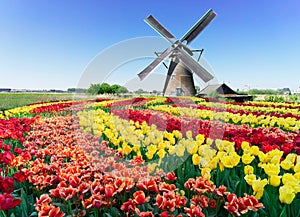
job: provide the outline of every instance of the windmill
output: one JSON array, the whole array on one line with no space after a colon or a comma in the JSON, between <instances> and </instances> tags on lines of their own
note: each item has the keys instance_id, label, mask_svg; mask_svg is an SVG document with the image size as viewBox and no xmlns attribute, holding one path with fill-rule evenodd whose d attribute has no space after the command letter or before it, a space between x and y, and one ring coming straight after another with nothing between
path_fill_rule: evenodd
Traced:
<instances>
[{"instance_id":1,"label":"windmill","mask_svg":"<svg viewBox=\"0 0 300 217\"><path fill-rule=\"evenodd\" d=\"M147 23L162 36L171 43L171 46L164 51L160 53L154 52L157 54L157 58L149 65L142 71L138 75L141 81L149 74L161 63L168 57L170 59L168 68L165 63L163 63L168 69L166 78L163 90L163 95L177 95L194 96L196 92L193 77L193 72L205 82L210 81L213 77L205 68L198 63L202 53L204 49L198 50L192 50L187 47L204 29L215 17L216 13L211 9L206 12L184 36L179 40L175 40L175 36L172 34L164 27L151 15L146 18L145 21ZM197 61L193 58L193 52L200 52L199 57Z\"/></svg>"}]
</instances>

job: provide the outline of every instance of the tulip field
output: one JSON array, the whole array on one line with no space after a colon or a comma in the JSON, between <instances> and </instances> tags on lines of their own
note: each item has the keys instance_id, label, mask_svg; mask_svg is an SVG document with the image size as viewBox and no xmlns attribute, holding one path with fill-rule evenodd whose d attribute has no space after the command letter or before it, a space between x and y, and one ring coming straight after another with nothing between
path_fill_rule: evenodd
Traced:
<instances>
[{"instance_id":1,"label":"tulip field","mask_svg":"<svg viewBox=\"0 0 300 217\"><path fill-rule=\"evenodd\" d=\"M139 98L76 100L45 102L35 103L2 111L0 115L0 217L52 216L50 217L75 216L111 217L116 216L166 217L173 216L221 216L243 216L300 217L300 105L296 103L258 102L233 103L194 97L141 97Z\"/></svg>"}]
</instances>

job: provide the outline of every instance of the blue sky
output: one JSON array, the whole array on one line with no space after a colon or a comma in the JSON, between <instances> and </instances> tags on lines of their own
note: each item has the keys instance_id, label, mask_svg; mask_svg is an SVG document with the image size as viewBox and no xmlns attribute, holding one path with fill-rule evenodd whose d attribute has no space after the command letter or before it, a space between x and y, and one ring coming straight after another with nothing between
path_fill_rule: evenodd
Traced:
<instances>
[{"instance_id":1,"label":"blue sky","mask_svg":"<svg viewBox=\"0 0 300 217\"><path fill-rule=\"evenodd\" d=\"M135 0L121 1L82 1L66 0L40 1L36 0L20 1L0 1L0 87L39 89L65 89L76 86L85 69L91 60L104 49L114 44L127 39L146 36L157 36L156 32L142 20L151 13L168 29L179 38L211 7L219 14L208 27L191 43L192 48L205 48L204 56L213 69L218 81L227 83L233 87L242 89L248 86L252 88L266 88L289 87L296 90L300 85L300 2L296 0L242 0L213 1L209 0L165 1L139 1ZM115 83L122 83L122 78L126 79L126 72L134 75L139 72L128 72L124 67Z\"/></svg>"}]
</instances>

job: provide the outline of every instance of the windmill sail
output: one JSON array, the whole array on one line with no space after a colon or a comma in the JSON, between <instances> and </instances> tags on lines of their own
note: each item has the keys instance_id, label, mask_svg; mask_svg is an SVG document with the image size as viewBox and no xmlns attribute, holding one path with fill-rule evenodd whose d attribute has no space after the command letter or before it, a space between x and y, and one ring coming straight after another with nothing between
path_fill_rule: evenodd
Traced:
<instances>
[{"instance_id":1,"label":"windmill sail","mask_svg":"<svg viewBox=\"0 0 300 217\"><path fill-rule=\"evenodd\" d=\"M185 65L187 67L199 77L205 82L207 82L213 79L213 75L212 75L203 67L193 58L185 51L182 49L178 49L178 56L180 59Z\"/></svg>"},{"instance_id":2,"label":"windmill sail","mask_svg":"<svg viewBox=\"0 0 300 217\"><path fill-rule=\"evenodd\" d=\"M180 39L181 42L186 41L187 43L188 44L198 36L198 33L199 35L214 18L215 18L216 14L211 8L210 10L208 10L204 16L200 18L192 28Z\"/></svg>"},{"instance_id":3,"label":"windmill sail","mask_svg":"<svg viewBox=\"0 0 300 217\"><path fill-rule=\"evenodd\" d=\"M138 75L140 79L141 80L142 80L152 71L167 57L172 53L173 49L172 47L171 47L167 49L159 56L149 65L141 72Z\"/></svg>"},{"instance_id":4,"label":"windmill sail","mask_svg":"<svg viewBox=\"0 0 300 217\"><path fill-rule=\"evenodd\" d=\"M170 42L172 43L172 40L175 39L175 36L174 36L164 27L151 15L148 15L150 16L146 18L145 21L147 23L155 30L161 35L165 38Z\"/></svg>"}]
</instances>

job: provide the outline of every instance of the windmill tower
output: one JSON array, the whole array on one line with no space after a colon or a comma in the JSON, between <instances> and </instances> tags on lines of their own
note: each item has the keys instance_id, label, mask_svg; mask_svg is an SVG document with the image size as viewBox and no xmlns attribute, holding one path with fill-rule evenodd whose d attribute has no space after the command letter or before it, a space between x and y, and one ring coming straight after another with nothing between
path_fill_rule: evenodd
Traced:
<instances>
[{"instance_id":1,"label":"windmill tower","mask_svg":"<svg viewBox=\"0 0 300 217\"><path fill-rule=\"evenodd\" d=\"M161 53L155 53L159 56L155 60L142 71L138 75L141 80L142 80L150 73L161 63L169 56L169 64L166 78L163 91L163 95L175 95L194 96L196 92L193 77L193 72L205 82L210 81L214 77L207 70L198 63L203 50L192 50L187 47L204 29L215 17L216 13L211 9L206 12L184 36L179 40L175 40L175 36L172 34L164 27L151 15L145 19L146 24L147 23L162 36L171 43L170 47ZM193 52L200 52L199 58L197 62L193 57Z\"/></svg>"}]
</instances>

